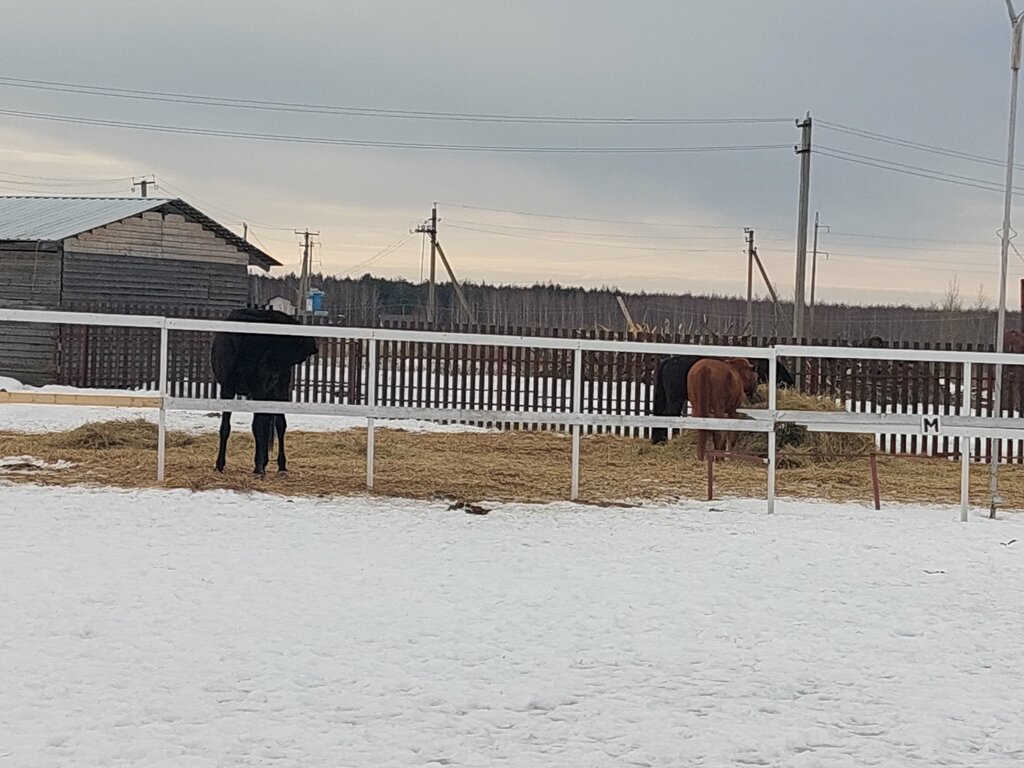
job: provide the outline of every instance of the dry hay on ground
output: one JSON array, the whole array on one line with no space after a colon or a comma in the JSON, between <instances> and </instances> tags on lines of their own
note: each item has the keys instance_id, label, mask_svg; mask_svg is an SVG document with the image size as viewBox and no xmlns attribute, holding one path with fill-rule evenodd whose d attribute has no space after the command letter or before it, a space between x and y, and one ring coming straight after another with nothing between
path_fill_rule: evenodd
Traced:
<instances>
[{"instance_id":1,"label":"dry hay on ground","mask_svg":"<svg viewBox=\"0 0 1024 768\"><path fill-rule=\"evenodd\" d=\"M785 424L777 432L777 441L779 468L814 467L820 465L852 460L856 457L869 455L875 445L871 434L856 434L812 432L801 426ZM835 401L829 398L805 394L792 389L779 389L777 396L778 409L838 412L843 410ZM734 432L728 436L730 451L763 456L767 455L767 434L754 432ZM669 450L682 459L696 454L696 434L692 431L685 431L676 435L666 446L653 447L649 450ZM767 387L761 384L751 408L764 407L767 402Z\"/></svg>"},{"instance_id":2,"label":"dry hay on ground","mask_svg":"<svg viewBox=\"0 0 1024 768\"><path fill-rule=\"evenodd\" d=\"M395 497L542 502L565 500L569 495L571 441L562 433L528 431L456 433L419 433L377 428L374 493ZM239 430L231 437L226 474L213 471L218 435L170 432L168 436L166 486L196 490L227 489L319 496L364 494L366 430L334 432L288 432L289 475L281 478L272 471L264 481L251 476L253 445L250 433ZM89 424L72 431L38 435L0 432L0 456L29 455L53 462L63 460L75 465L61 472L42 476L9 477L10 481L66 485L97 484L131 488L156 486L156 427L142 420ZM684 436L657 448L642 440L604 435L583 438L581 452L581 495L584 501L603 503L645 499L706 498L706 466L697 462ZM805 455L796 463L783 460L795 449L779 450L778 494L785 496L871 502L870 464L866 458L823 462ZM959 498L959 465L956 461L878 458L883 500L956 503ZM766 479L764 468L725 461L715 468L717 496L764 498ZM1003 495L1009 507L1024 508L1024 467L1008 466L1001 472ZM973 467L971 482L972 500L986 504L987 474L982 466Z\"/></svg>"}]
</instances>

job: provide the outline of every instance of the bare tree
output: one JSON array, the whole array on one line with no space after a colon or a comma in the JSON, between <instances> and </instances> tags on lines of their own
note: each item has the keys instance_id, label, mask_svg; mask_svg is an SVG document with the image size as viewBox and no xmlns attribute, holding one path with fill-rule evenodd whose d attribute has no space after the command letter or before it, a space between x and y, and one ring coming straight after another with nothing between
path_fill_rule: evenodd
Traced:
<instances>
[{"instance_id":1,"label":"bare tree","mask_svg":"<svg viewBox=\"0 0 1024 768\"><path fill-rule=\"evenodd\" d=\"M987 311L992 309L991 303L985 291L984 285L983 283L979 283L977 296L975 300L974 309L981 311Z\"/></svg>"},{"instance_id":2,"label":"bare tree","mask_svg":"<svg viewBox=\"0 0 1024 768\"><path fill-rule=\"evenodd\" d=\"M936 308L944 312L951 313L963 311L963 302L960 291L958 276L954 274L954 277L949 281L946 292L943 297L941 302Z\"/></svg>"}]
</instances>

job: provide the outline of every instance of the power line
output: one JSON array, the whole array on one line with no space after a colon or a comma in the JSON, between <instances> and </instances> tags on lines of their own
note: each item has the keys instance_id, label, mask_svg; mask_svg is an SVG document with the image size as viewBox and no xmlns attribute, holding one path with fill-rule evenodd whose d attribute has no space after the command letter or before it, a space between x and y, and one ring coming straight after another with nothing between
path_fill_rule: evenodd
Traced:
<instances>
[{"instance_id":1,"label":"power line","mask_svg":"<svg viewBox=\"0 0 1024 768\"><path fill-rule=\"evenodd\" d=\"M965 152L941 146L904 139L897 137L822 120L817 120L818 124L829 130L874 141L941 155L999 167L1005 167L1005 161L977 154ZM1024 169L1022 165L1015 165L1016 168Z\"/></svg>"},{"instance_id":2,"label":"power line","mask_svg":"<svg viewBox=\"0 0 1024 768\"><path fill-rule=\"evenodd\" d=\"M897 258L830 251L828 255L844 260L865 261L875 263L881 262L890 266L898 267L908 264L922 264L945 267L967 271L990 273L996 268L983 265L966 263L961 260L956 261L950 260L905 257Z\"/></svg>"},{"instance_id":3,"label":"power line","mask_svg":"<svg viewBox=\"0 0 1024 768\"><path fill-rule=\"evenodd\" d=\"M890 171L912 176L994 192L1002 191L995 183L983 180L971 181L960 180L967 177L957 177L950 174L924 169L918 170L877 158L869 158L865 156L858 156L853 153L845 153L841 154L823 147L817 147L814 152L819 155L851 163Z\"/></svg>"},{"instance_id":4,"label":"power line","mask_svg":"<svg viewBox=\"0 0 1024 768\"><path fill-rule=\"evenodd\" d=\"M449 224L450 228L486 234L495 236L544 242L623 250L659 252L676 253L726 253L739 252L739 242L736 249L707 249L703 248L689 249L648 246L632 246L615 243L604 243L556 238L543 237L492 230L487 228L453 224Z\"/></svg>"},{"instance_id":5,"label":"power line","mask_svg":"<svg viewBox=\"0 0 1024 768\"><path fill-rule=\"evenodd\" d=\"M900 251L916 251L930 253L951 253L965 255L972 251L964 248L945 248L932 245L919 245L884 243L869 243L871 244L843 242L838 244L839 248L846 247L855 247L868 245L872 248L876 249ZM993 246L993 243L986 243L985 245ZM983 245L980 242L974 245Z\"/></svg>"},{"instance_id":6,"label":"power line","mask_svg":"<svg viewBox=\"0 0 1024 768\"><path fill-rule=\"evenodd\" d=\"M985 179L946 172L924 167L861 154L825 146L821 146L820 149L845 156L885 164L891 166L895 169L906 169L923 173L927 173L948 178L971 183L998 186L997 182ZM1022 190L1018 186L1014 190Z\"/></svg>"},{"instance_id":7,"label":"power line","mask_svg":"<svg viewBox=\"0 0 1024 768\"><path fill-rule=\"evenodd\" d=\"M123 121L12 110L0 110L0 114L20 118L70 124L99 126L143 131L275 142L337 146L471 152L558 154L673 154L759 151L789 149L789 144L766 144L687 146L613 147L479 145L414 142L398 142L262 133Z\"/></svg>"},{"instance_id":8,"label":"power line","mask_svg":"<svg viewBox=\"0 0 1024 768\"><path fill-rule=\"evenodd\" d=\"M74 182L64 183L52 181L44 182L11 179L0 177L0 182L6 186L17 188L32 188L47 187L43 194L55 195L54 190L59 190L58 194L66 194L70 192L87 192L91 190L106 190L108 195L111 187L116 185L118 189L124 189L123 182Z\"/></svg>"},{"instance_id":9,"label":"power line","mask_svg":"<svg viewBox=\"0 0 1024 768\"><path fill-rule=\"evenodd\" d=\"M213 96L173 92L120 88L54 81L7 77L0 77L0 86L127 99L249 109L367 117L427 120L514 123L620 125L699 125L788 123L792 120L787 117L676 118L600 117L500 114L387 109Z\"/></svg>"},{"instance_id":10,"label":"power line","mask_svg":"<svg viewBox=\"0 0 1024 768\"><path fill-rule=\"evenodd\" d=\"M293 231L294 227L284 227L260 223L252 220L238 213L229 210L196 196L176 185L167 181L165 177L161 177L161 182L164 186L172 191L176 191L181 196L199 202L205 207L210 209L215 210L244 222L251 228L257 228L276 231Z\"/></svg>"},{"instance_id":11,"label":"power line","mask_svg":"<svg viewBox=\"0 0 1024 768\"><path fill-rule=\"evenodd\" d=\"M409 233L400 238L384 248L374 255L362 261L345 268L341 272L346 273L367 267L375 263L394 252L411 240L414 233Z\"/></svg>"},{"instance_id":12,"label":"power line","mask_svg":"<svg viewBox=\"0 0 1024 768\"><path fill-rule=\"evenodd\" d=\"M438 206L497 213L511 214L519 216L562 220L638 226L648 227L685 228L734 231L738 233L742 232L742 226L688 224L674 223L663 223L643 221L586 217L573 215L565 215L486 207L448 202L437 202ZM785 232L791 232L791 229L777 228L758 228L766 231Z\"/></svg>"},{"instance_id":13,"label":"power line","mask_svg":"<svg viewBox=\"0 0 1024 768\"><path fill-rule=\"evenodd\" d=\"M446 218L445 223L452 224L475 225L535 232L576 235L591 237L600 237L630 239L677 240L689 241L693 240L736 241L738 235L734 237L721 235L709 236L697 236L685 235L681 236L659 235L644 235L598 232L583 232L576 230L531 227L518 225L493 223L454 218Z\"/></svg>"},{"instance_id":14,"label":"power line","mask_svg":"<svg viewBox=\"0 0 1024 768\"><path fill-rule=\"evenodd\" d=\"M0 175L21 179L35 181L44 181L70 185L76 184L89 185L110 184L117 183L130 182L133 177L95 177L91 178L77 177L57 177L39 176L27 174L22 174L9 171L1 171Z\"/></svg>"},{"instance_id":15,"label":"power line","mask_svg":"<svg viewBox=\"0 0 1024 768\"><path fill-rule=\"evenodd\" d=\"M905 236L870 234L866 233L844 232L834 230L830 233L830 237L835 237L840 236L844 237L907 241L927 243L953 244L958 243L963 244L986 245L991 245L991 241L969 240L955 240L936 238L910 237Z\"/></svg>"},{"instance_id":16,"label":"power line","mask_svg":"<svg viewBox=\"0 0 1024 768\"><path fill-rule=\"evenodd\" d=\"M251 232L249 233L256 242L262 249L265 252L269 253L270 250L255 232Z\"/></svg>"}]
</instances>

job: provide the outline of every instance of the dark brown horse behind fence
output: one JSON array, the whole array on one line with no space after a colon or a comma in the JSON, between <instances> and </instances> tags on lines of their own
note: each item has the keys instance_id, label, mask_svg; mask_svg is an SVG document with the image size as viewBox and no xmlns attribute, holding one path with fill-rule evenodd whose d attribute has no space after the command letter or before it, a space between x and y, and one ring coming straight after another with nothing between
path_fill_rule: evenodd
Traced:
<instances>
[{"instance_id":1,"label":"dark brown horse behind fence","mask_svg":"<svg viewBox=\"0 0 1024 768\"><path fill-rule=\"evenodd\" d=\"M709 418L737 418L737 410L744 400L744 396L753 396L759 383L755 369L747 358L730 358L725 360L703 359L693 364L687 376L687 388L690 401L693 406L693 416ZM697 458L702 461L705 457L707 430L697 430ZM722 450L724 441L721 431L712 431L715 450Z\"/></svg>"}]
</instances>

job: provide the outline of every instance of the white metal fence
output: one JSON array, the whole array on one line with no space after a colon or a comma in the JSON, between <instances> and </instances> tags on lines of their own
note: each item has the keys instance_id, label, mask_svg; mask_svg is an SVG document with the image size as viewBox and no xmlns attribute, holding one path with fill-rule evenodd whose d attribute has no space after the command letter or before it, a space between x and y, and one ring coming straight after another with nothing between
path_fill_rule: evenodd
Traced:
<instances>
[{"instance_id":1,"label":"white metal fence","mask_svg":"<svg viewBox=\"0 0 1024 768\"><path fill-rule=\"evenodd\" d=\"M166 411L228 411L364 417L367 422L366 485L372 490L374 479L375 424L378 420L413 419L432 421L562 425L570 427L572 444L570 500L579 498L580 433L584 426L657 427L766 433L767 437L767 512L774 512L776 471L776 426L792 424L823 432L914 434L941 434L957 440L961 455L961 519L967 521L970 439L1024 439L1024 420L1006 417L778 410L776 397L777 357L830 358L840 357L867 360L940 361L963 365L963 412L970 413L972 364L1022 365L1020 355L927 350L815 347L784 345L762 348L598 340L414 331L407 330L261 324L152 316L0 309L0 321L72 325L115 326L159 329L160 378L152 407L158 409L157 479L165 479ZM174 331L235 332L365 340L368 347L367 396L365 405L326 403L292 403L171 397L168 388L168 338ZM571 350L573 354L571 412L502 408L475 409L377 405L378 343L393 341ZM610 352L656 354L694 354L711 357L730 357L738 355L768 360L768 407L743 410L747 418L741 420L583 413L581 407L583 352ZM21 397L18 402L54 403L53 396ZM138 398L125 394L123 405L138 407ZM89 405L87 397L78 395L72 405ZM13 400L10 393L0 393L0 403ZM108 395L103 404L113 404Z\"/></svg>"}]
</instances>

